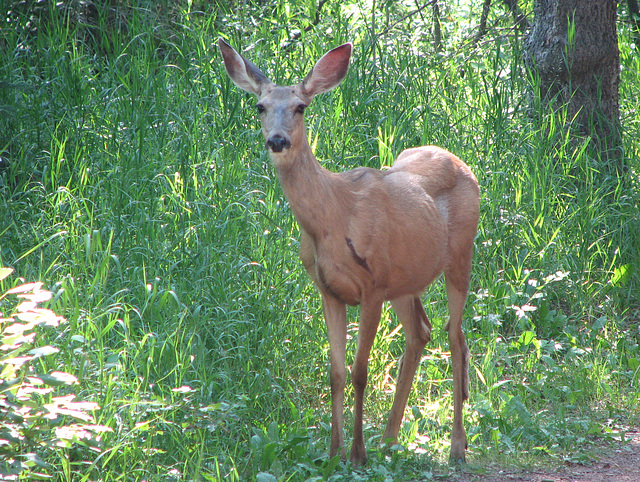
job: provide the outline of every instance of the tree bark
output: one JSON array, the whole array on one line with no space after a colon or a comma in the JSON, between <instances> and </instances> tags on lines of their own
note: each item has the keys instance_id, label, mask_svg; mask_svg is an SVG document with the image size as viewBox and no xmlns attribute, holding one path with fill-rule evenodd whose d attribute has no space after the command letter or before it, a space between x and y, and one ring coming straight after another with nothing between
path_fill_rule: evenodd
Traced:
<instances>
[{"instance_id":1,"label":"tree bark","mask_svg":"<svg viewBox=\"0 0 640 482\"><path fill-rule=\"evenodd\" d=\"M525 42L525 60L540 82L539 89L542 105L554 110L566 107L568 127L581 136L591 136L603 159L621 161L622 157L618 88L620 79L619 54L616 29L616 0L535 0L534 11L535 18L533 27Z\"/></svg>"},{"instance_id":2,"label":"tree bark","mask_svg":"<svg viewBox=\"0 0 640 482\"><path fill-rule=\"evenodd\" d=\"M474 40L473 45L477 44L482 38L486 34L487 26L486 26L491 4L491 0L484 0L483 7L477 33Z\"/></svg>"}]
</instances>

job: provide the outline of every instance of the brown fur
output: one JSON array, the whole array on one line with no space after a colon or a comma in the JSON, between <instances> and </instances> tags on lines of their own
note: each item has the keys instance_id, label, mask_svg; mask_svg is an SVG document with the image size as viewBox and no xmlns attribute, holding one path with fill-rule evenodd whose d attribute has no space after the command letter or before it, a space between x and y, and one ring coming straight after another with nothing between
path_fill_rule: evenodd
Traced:
<instances>
[{"instance_id":1,"label":"brown fur","mask_svg":"<svg viewBox=\"0 0 640 482\"><path fill-rule=\"evenodd\" d=\"M462 421L462 405L468 394L468 371L469 353L461 327L463 310L468 291L474 239L478 222L479 200L478 184L471 170L453 154L433 145L403 150L390 169L383 171L363 167L340 173L333 173L323 168L313 155L307 141L302 112L316 94L332 89L341 82L348 70L351 45L346 44L331 51L321 58L301 84L285 87L273 84L253 65L221 40L219 44L228 74L238 86L255 94L261 107L262 130L283 189L301 229L300 256L305 268L321 292L331 351L332 433L331 456L339 452L345 457L342 429L343 394L345 384L346 304L361 306L357 351L352 374L355 391L355 421L351 460L355 465L366 461L362 429L362 412L369 354L378 325L383 301L390 301L405 330L407 345L399 370L396 394L383 441L395 441L398 433L415 372L425 345L430 339L431 325L418 296L441 274L445 274L450 316L447 326L452 356L454 387L454 422L452 432L451 460L464 460L467 441Z\"/></svg>"}]
</instances>

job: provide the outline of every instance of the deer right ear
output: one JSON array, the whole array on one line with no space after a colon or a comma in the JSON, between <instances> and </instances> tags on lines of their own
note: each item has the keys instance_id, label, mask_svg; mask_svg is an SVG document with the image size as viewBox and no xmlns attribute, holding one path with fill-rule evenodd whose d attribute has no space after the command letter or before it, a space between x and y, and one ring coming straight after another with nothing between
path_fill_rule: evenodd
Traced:
<instances>
[{"instance_id":1,"label":"deer right ear","mask_svg":"<svg viewBox=\"0 0 640 482\"><path fill-rule=\"evenodd\" d=\"M256 65L243 57L234 49L221 38L218 41L218 46L223 57L225 67L228 74L231 79L239 88L259 96L261 95L262 89L265 84L272 84L269 80Z\"/></svg>"},{"instance_id":2,"label":"deer right ear","mask_svg":"<svg viewBox=\"0 0 640 482\"><path fill-rule=\"evenodd\" d=\"M329 91L339 85L345 77L348 71L350 58L352 50L352 43L346 43L326 53L316 64L302 82L302 88L305 94L313 97L314 95Z\"/></svg>"}]
</instances>

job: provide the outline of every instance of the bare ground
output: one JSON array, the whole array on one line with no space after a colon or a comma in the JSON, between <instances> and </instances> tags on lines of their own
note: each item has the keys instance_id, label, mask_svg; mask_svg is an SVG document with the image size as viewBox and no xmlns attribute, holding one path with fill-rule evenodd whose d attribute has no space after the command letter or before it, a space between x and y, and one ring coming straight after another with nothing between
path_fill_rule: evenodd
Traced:
<instances>
[{"instance_id":1,"label":"bare ground","mask_svg":"<svg viewBox=\"0 0 640 482\"><path fill-rule=\"evenodd\" d=\"M586 465L581 464L565 463L533 470L507 467L483 467L483 474L475 473L471 467L462 470L447 480L451 482L640 482L640 431L638 429L626 433L626 441L617 443L613 446L609 445L600 447L592 452L595 461Z\"/></svg>"}]
</instances>

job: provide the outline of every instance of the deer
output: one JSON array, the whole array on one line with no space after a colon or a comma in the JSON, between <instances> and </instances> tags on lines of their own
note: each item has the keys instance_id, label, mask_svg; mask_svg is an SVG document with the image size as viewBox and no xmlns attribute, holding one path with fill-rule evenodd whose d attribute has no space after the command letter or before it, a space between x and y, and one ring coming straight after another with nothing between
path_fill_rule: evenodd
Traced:
<instances>
[{"instance_id":1,"label":"deer","mask_svg":"<svg viewBox=\"0 0 640 482\"><path fill-rule=\"evenodd\" d=\"M391 445L396 443L415 374L426 345L431 339L432 326L421 301L421 295L435 279L444 273L449 315L445 328L448 333L452 365L454 414L451 432L450 462L464 464L467 441L463 420L463 403L469 396L469 352L462 329L463 310L468 294L474 244L479 215L479 185L470 168L451 152L436 146L413 147L402 151L388 170L360 167L342 172L332 172L321 165L310 148L304 121L304 111L315 96L336 88L347 75L353 46L349 43L336 47L322 56L300 83L290 86L276 85L253 63L220 38L218 44L228 76L237 87L255 95L265 145L286 198L300 229L299 255L304 267L320 293L330 349L331 432L330 457L338 456L346 461L343 427L345 386L346 382L347 305L360 305L356 351L351 372L354 395L354 422L350 461L355 466L366 464L367 456L363 436L363 404L368 375L369 356L380 321L384 301L389 301L405 333L406 348L399 362L394 400L381 442Z\"/></svg>"}]
</instances>

